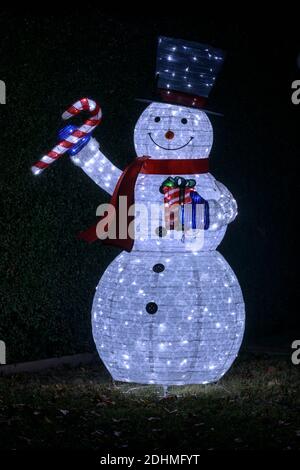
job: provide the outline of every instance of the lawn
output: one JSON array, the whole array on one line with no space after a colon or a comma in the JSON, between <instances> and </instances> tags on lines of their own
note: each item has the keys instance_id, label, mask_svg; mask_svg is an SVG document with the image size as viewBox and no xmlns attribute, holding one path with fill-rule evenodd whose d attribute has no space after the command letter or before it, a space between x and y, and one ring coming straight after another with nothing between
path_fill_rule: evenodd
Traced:
<instances>
[{"instance_id":1,"label":"lawn","mask_svg":"<svg viewBox=\"0 0 300 470\"><path fill-rule=\"evenodd\" d=\"M99 364L74 369L66 368L31 374L26 374L0 378L0 449L92 449L106 452L127 454L136 450L147 453L165 453L170 452L183 453L208 450L300 449L300 382L299 367L293 366L288 358L253 357L248 355L240 358L225 377L217 384L201 386L171 387L168 396L164 398L160 387L140 386L133 384L113 383L108 375Z\"/></svg>"}]
</instances>

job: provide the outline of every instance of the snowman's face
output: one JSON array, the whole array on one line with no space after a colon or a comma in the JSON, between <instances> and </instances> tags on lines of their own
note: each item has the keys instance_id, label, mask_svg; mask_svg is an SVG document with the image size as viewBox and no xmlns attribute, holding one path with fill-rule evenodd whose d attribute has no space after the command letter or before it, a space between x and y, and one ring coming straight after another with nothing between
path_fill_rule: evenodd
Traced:
<instances>
[{"instance_id":1,"label":"snowman's face","mask_svg":"<svg viewBox=\"0 0 300 470\"><path fill-rule=\"evenodd\" d=\"M134 141L136 152L138 156L149 156L154 158L169 159L175 159L208 158L213 142L213 130L208 117L203 111L197 109L162 103L152 103L146 109L140 117L136 125L134 133Z\"/></svg>"}]
</instances>

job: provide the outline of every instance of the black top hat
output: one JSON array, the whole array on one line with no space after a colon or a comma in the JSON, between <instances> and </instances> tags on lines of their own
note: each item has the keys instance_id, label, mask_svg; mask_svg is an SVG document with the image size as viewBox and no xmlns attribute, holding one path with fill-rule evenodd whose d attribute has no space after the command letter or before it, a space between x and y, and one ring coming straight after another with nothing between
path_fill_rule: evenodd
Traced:
<instances>
[{"instance_id":1,"label":"black top hat","mask_svg":"<svg viewBox=\"0 0 300 470\"><path fill-rule=\"evenodd\" d=\"M217 76L222 66L224 60L225 54L222 50L204 44L161 36L158 39L158 43L156 67L156 90L157 98L142 101L157 101L202 109L206 112L214 114L220 114L205 108L208 96L214 85Z\"/></svg>"}]
</instances>

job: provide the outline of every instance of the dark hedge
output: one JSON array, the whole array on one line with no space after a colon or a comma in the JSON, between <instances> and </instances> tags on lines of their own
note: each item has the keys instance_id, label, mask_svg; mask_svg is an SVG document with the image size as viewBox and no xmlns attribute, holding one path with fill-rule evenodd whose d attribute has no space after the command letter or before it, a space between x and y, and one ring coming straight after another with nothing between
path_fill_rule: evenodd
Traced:
<instances>
[{"instance_id":1,"label":"dark hedge","mask_svg":"<svg viewBox=\"0 0 300 470\"><path fill-rule=\"evenodd\" d=\"M239 204L240 216L228 231L220 250L236 272L244 291L248 315L247 334L255 338L268 334L286 333L287 325L285 318L292 287L287 247L292 247L286 220L290 213L292 167L285 171L286 180L273 162L284 153L294 154L297 146L291 142L292 132L284 119L275 118L276 106L281 102L281 111L291 113L288 91L290 77L277 79L271 95L268 81L288 45L275 42L267 57L243 26L220 27L213 22L188 19L119 18L111 19L96 12L92 15L70 18L23 18L4 16L0 19L1 61L0 78L7 84L7 103L0 108L1 134L1 240L2 254L0 260L1 281L0 338L6 342L9 362L34 359L93 350L90 321L90 311L94 290L102 273L119 251L98 245L88 245L76 239L76 233L94 223L96 206L109 197L65 157L38 178L30 174L30 165L54 145L61 122L60 114L73 101L83 96L89 96L100 102L103 108L104 121L95 134L105 154L123 169L134 155L132 127L145 106L133 100L137 97L149 97L152 91L157 35L163 34L211 43L229 50L226 66L212 99L212 107L225 111L225 119L213 118L215 142L212 154L212 173L232 190ZM291 312L288 322L290 327L295 322ZM277 105L273 100L272 93L277 96Z\"/></svg>"}]
</instances>

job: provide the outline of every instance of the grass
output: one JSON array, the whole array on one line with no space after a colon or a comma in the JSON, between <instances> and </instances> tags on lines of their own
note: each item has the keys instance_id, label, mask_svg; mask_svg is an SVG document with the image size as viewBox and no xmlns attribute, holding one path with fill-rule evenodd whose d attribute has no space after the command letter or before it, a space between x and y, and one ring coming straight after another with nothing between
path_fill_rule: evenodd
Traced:
<instances>
[{"instance_id":1,"label":"grass","mask_svg":"<svg viewBox=\"0 0 300 470\"><path fill-rule=\"evenodd\" d=\"M299 417L300 403L299 388L300 382L299 369L285 359L244 357L239 359L227 375L217 384L202 386L170 387L168 398L163 398L161 388L152 386L139 386L132 384L113 383L103 369L97 365L84 368L55 370L36 374L0 378L0 449L90 449L126 453L138 448L142 452L189 452L193 451L242 449L246 450L267 449L300 449L300 426Z\"/></svg>"}]
</instances>

